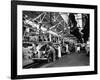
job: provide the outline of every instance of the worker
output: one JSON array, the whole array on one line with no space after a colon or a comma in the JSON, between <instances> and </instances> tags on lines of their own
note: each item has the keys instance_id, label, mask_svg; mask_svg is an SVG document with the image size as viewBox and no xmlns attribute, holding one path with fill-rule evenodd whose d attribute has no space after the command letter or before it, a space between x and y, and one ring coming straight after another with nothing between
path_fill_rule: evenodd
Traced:
<instances>
[{"instance_id":1,"label":"worker","mask_svg":"<svg viewBox=\"0 0 100 80\"><path fill-rule=\"evenodd\" d=\"M56 54L55 50L52 45L47 44L47 48L49 48L48 52L49 56L48 58L52 58L52 61L55 62L56 58Z\"/></svg>"},{"instance_id":2,"label":"worker","mask_svg":"<svg viewBox=\"0 0 100 80\"><path fill-rule=\"evenodd\" d=\"M80 53L80 45L77 45L77 53Z\"/></svg>"}]
</instances>

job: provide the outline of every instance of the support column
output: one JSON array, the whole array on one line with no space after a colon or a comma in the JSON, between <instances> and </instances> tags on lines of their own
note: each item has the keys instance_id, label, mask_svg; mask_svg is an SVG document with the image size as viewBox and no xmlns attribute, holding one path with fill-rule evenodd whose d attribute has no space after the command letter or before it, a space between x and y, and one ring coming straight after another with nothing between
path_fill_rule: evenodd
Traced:
<instances>
[{"instance_id":1,"label":"support column","mask_svg":"<svg viewBox=\"0 0 100 80\"><path fill-rule=\"evenodd\" d=\"M37 46L38 58L40 58L40 53L39 49L40 49L39 45Z\"/></svg>"},{"instance_id":2,"label":"support column","mask_svg":"<svg viewBox=\"0 0 100 80\"><path fill-rule=\"evenodd\" d=\"M58 57L61 58L61 48L62 47L58 46Z\"/></svg>"},{"instance_id":3,"label":"support column","mask_svg":"<svg viewBox=\"0 0 100 80\"><path fill-rule=\"evenodd\" d=\"M40 58L40 51L38 51L38 58Z\"/></svg>"},{"instance_id":4,"label":"support column","mask_svg":"<svg viewBox=\"0 0 100 80\"><path fill-rule=\"evenodd\" d=\"M63 45L64 43L64 37L63 39Z\"/></svg>"},{"instance_id":5,"label":"support column","mask_svg":"<svg viewBox=\"0 0 100 80\"><path fill-rule=\"evenodd\" d=\"M49 39L51 42L51 34L49 34Z\"/></svg>"},{"instance_id":6,"label":"support column","mask_svg":"<svg viewBox=\"0 0 100 80\"><path fill-rule=\"evenodd\" d=\"M71 54L69 52L68 45L67 43L66 46L66 50L67 54Z\"/></svg>"}]
</instances>

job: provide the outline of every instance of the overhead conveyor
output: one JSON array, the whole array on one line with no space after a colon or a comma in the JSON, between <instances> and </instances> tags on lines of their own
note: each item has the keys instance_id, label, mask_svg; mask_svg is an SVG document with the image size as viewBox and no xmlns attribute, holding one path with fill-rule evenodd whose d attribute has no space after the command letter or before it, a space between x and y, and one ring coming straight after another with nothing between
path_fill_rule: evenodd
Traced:
<instances>
[{"instance_id":1,"label":"overhead conveyor","mask_svg":"<svg viewBox=\"0 0 100 80\"><path fill-rule=\"evenodd\" d=\"M32 18L25 20L25 23L31 25L34 29L35 27L39 30L40 23L41 25L42 23L41 28L42 32L44 32L60 37L64 37L61 35L68 35L66 34L71 35L70 32L71 31L67 28L69 27L68 24L68 13L64 14L66 13L52 12L43 12L41 13L34 18ZM66 37L64 38L68 38L70 37ZM35 22L36 20L37 22L38 23ZM50 25L50 26L47 25L51 24ZM45 24L46 27L44 27ZM54 25L51 25L52 24Z\"/></svg>"},{"instance_id":2,"label":"overhead conveyor","mask_svg":"<svg viewBox=\"0 0 100 80\"><path fill-rule=\"evenodd\" d=\"M49 18L50 18L50 16L50 15L45 12L42 13L35 18L31 20L33 21L26 20L25 22L31 25L32 25L32 27L36 26L35 22L36 20L38 24L41 23L47 23L43 21L45 20L43 19L49 20L45 18ZM57 28L59 25L59 24L63 26L62 27L65 27L64 23L65 25L65 20L60 16L62 15L58 13L56 17L54 12L53 14L52 12L53 16L52 15L50 20L51 20L51 22L55 21L53 22L58 22L52 26L51 25L49 29ZM50 21L48 21L47 22L49 25ZM34 15L34 14L33 13L33 15ZM47 16L48 16L49 17L47 17ZM62 19L61 20L61 18L62 18ZM60 19L60 20L59 21L59 19ZM62 29L63 29L64 28L62 28Z\"/></svg>"}]
</instances>

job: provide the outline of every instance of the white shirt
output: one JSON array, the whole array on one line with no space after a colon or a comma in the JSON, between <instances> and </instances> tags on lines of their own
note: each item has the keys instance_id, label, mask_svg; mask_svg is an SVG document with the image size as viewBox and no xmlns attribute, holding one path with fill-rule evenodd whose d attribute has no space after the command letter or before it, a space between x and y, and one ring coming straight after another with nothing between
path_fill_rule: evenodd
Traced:
<instances>
[{"instance_id":1,"label":"white shirt","mask_svg":"<svg viewBox=\"0 0 100 80\"><path fill-rule=\"evenodd\" d=\"M79 45L77 48L77 51L81 50L80 49Z\"/></svg>"}]
</instances>

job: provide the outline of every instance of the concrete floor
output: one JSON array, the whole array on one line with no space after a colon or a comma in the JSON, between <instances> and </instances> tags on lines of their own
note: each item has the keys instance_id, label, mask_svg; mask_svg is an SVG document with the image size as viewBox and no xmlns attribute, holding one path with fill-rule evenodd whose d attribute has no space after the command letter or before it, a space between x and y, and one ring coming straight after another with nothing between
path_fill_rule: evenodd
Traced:
<instances>
[{"instance_id":1,"label":"concrete floor","mask_svg":"<svg viewBox=\"0 0 100 80\"><path fill-rule=\"evenodd\" d=\"M89 56L88 56L84 53L79 53L81 54L75 53L73 53L69 55L65 55L63 56L59 59L54 62L49 63L42 66L41 65L42 68L47 67L61 67L74 66L88 66L89 64Z\"/></svg>"}]
</instances>

